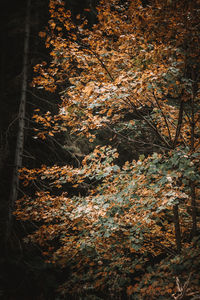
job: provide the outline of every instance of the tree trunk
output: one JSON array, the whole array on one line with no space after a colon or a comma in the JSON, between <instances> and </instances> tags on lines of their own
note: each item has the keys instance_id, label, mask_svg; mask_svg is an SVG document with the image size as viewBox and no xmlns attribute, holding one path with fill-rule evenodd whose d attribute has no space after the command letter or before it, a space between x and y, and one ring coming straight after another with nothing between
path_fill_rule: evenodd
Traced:
<instances>
[{"instance_id":1,"label":"tree trunk","mask_svg":"<svg viewBox=\"0 0 200 300\"><path fill-rule=\"evenodd\" d=\"M18 117L18 128L15 154L14 165L12 181L8 207L8 218L7 222L6 243L9 238L11 233L13 217L12 215L16 200L17 200L19 182L18 171L22 166L22 159L24 144L25 119L26 99L27 82L28 72L28 54L30 34L30 14L31 0L27 0L26 18L25 23L25 32L24 47L24 51L23 55L24 57L23 62L22 77L22 81L21 96Z\"/></svg>"},{"instance_id":2,"label":"tree trunk","mask_svg":"<svg viewBox=\"0 0 200 300\"><path fill-rule=\"evenodd\" d=\"M2 47L1 52L1 79L0 78L1 82L0 86L1 92L1 97L3 97L5 92L5 66L6 68L5 63L6 59L4 58L6 57L5 52L6 47L5 45L6 41L5 37L5 33L6 32L2 31L1 36Z\"/></svg>"},{"instance_id":3,"label":"tree trunk","mask_svg":"<svg viewBox=\"0 0 200 300\"><path fill-rule=\"evenodd\" d=\"M181 232L180 228L179 215L179 211L178 204L177 204L173 206L174 223L175 231L175 236L176 244L177 252L180 253L181 251Z\"/></svg>"},{"instance_id":4,"label":"tree trunk","mask_svg":"<svg viewBox=\"0 0 200 300\"><path fill-rule=\"evenodd\" d=\"M177 125L175 137L173 143L173 148L175 148L176 144L177 144L179 136L181 131L183 116L184 103L183 99L180 100L179 114L178 119L178 123ZM182 96L180 97L182 98Z\"/></svg>"},{"instance_id":5,"label":"tree trunk","mask_svg":"<svg viewBox=\"0 0 200 300\"><path fill-rule=\"evenodd\" d=\"M192 238L196 235L197 231L197 208L196 197L195 186L195 182L191 181L190 183L191 193L191 199L192 217L192 221L191 238ZM194 100L195 90L196 90L193 86L193 96L191 100L191 143L190 147L192 153L193 152L195 151L195 113ZM192 71L192 79L195 81L194 71L193 73Z\"/></svg>"},{"instance_id":6,"label":"tree trunk","mask_svg":"<svg viewBox=\"0 0 200 300\"><path fill-rule=\"evenodd\" d=\"M197 233L197 211L196 196L195 189L195 185L192 181L191 186L191 203L192 211L191 209L192 215L192 221L191 238L193 238Z\"/></svg>"}]
</instances>

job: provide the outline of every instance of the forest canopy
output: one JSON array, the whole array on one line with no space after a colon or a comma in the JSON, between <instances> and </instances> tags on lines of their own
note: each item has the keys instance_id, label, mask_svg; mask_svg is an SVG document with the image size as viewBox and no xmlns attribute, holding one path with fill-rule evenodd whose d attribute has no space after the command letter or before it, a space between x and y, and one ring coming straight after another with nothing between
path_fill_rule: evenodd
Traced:
<instances>
[{"instance_id":1,"label":"forest canopy","mask_svg":"<svg viewBox=\"0 0 200 300\"><path fill-rule=\"evenodd\" d=\"M35 124L35 134L33 138L45 140L49 136L57 139L70 158L69 163L60 165L56 162L36 168L23 167L20 171L20 178L23 184L24 196L16 202L15 218L35 224L23 242L38 245L47 263L67 270L67 276L58 289L61 295L78 299L183 299L187 296L193 299L199 294L200 280L199 240L200 152L200 83L199 70L200 66L199 33L200 2L196 0L191 1L181 0L122 1L118 0L100 1L95 9L96 21L91 27L84 14L72 15L62 1L49 0L50 17L47 28L39 33L49 51L50 59L34 66L35 75L32 84L32 89L43 89L59 95L60 103L57 108L57 112L35 110L33 117Z\"/></svg>"}]
</instances>

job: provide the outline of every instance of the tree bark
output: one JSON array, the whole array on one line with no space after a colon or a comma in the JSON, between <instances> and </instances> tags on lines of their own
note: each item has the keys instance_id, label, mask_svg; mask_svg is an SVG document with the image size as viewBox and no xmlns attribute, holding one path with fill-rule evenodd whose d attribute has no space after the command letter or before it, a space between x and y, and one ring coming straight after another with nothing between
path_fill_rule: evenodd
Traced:
<instances>
[{"instance_id":1,"label":"tree bark","mask_svg":"<svg viewBox=\"0 0 200 300\"><path fill-rule=\"evenodd\" d=\"M195 182L191 181L190 183L191 193L191 199L192 217L192 221L191 238L192 238L196 235L197 231L197 208L196 197L195 186ZM193 96L191 100L191 139L191 143L190 147L192 153L193 152L195 151L195 112L194 101L195 89L193 86ZM194 71L192 74L192 79L195 80Z\"/></svg>"},{"instance_id":2,"label":"tree bark","mask_svg":"<svg viewBox=\"0 0 200 300\"><path fill-rule=\"evenodd\" d=\"M1 53L1 80L0 78L1 82L0 86L1 92L1 97L4 96L5 90L5 65L6 57L5 52L6 47L5 45L6 41L5 37L5 33L3 30L1 33L1 40L2 44L1 48L2 46Z\"/></svg>"},{"instance_id":3,"label":"tree bark","mask_svg":"<svg viewBox=\"0 0 200 300\"><path fill-rule=\"evenodd\" d=\"M179 215L179 211L178 204L177 204L173 206L174 223L175 231L175 236L176 244L177 252L180 253L181 251L181 232L180 228Z\"/></svg>"},{"instance_id":4,"label":"tree bark","mask_svg":"<svg viewBox=\"0 0 200 300\"><path fill-rule=\"evenodd\" d=\"M176 145L178 141L178 140L181 130L182 123L183 117L183 113L184 103L183 99L181 99L179 110L178 123L177 125L175 137L173 143L173 147L174 149Z\"/></svg>"},{"instance_id":5,"label":"tree bark","mask_svg":"<svg viewBox=\"0 0 200 300\"><path fill-rule=\"evenodd\" d=\"M192 215L192 225L191 234L191 238L195 237L195 236L197 233L197 208L196 199L195 186L194 182L191 182L191 203L192 211L191 209Z\"/></svg>"},{"instance_id":6,"label":"tree bark","mask_svg":"<svg viewBox=\"0 0 200 300\"><path fill-rule=\"evenodd\" d=\"M28 54L30 34L30 14L31 0L27 0L26 16L25 25L25 32L23 58L22 80L21 95L19 108L18 119L18 130L17 135L15 155L13 173L9 200L8 207L8 218L7 222L6 243L10 236L12 228L13 218L13 211L18 194L19 181L18 172L22 165L22 160L24 145L25 120L26 102L27 81L28 75Z\"/></svg>"}]
</instances>

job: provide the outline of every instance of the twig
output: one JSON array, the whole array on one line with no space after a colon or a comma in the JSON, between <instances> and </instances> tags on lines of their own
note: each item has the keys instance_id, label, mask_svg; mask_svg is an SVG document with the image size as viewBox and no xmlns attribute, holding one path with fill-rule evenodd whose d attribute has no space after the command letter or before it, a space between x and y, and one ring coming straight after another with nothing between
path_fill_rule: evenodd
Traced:
<instances>
[{"instance_id":1,"label":"twig","mask_svg":"<svg viewBox=\"0 0 200 300\"><path fill-rule=\"evenodd\" d=\"M43 102L47 103L52 106L55 107L55 104L50 102L47 100L33 93L32 91L28 90L26 91L31 94L33 96L39 100L43 101Z\"/></svg>"},{"instance_id":2,"label":"twig","mask_svg":"<svg viewBox=\"0 0 200 300\"><path fill-rule=\"evenodd\" d=\"M187 296L186 293L187 295L187 291L191 278L192 274L191 271L188 277L188 278L182 286L178 277L176 277L176 283L178 292L178 296L176 292L176 294L172 294L172 295L175 300L179 300L184 299L185 296Z\"/></svg>"},{"instance_id":3,"label":"twig","mask_svg":"<svg viewBox=\"0 0 200 300\"><path fill-rule=\"evenodd\" d=\"M171 134L169 127L169 125L165 114L164 114L159 102L155 94L154 89L153 91L153 95L156 102L158 106L158 108L159 108L164 119L165 123L167 127L169 137L170 141L172 141Z\"/></svg>"}]
</instances>

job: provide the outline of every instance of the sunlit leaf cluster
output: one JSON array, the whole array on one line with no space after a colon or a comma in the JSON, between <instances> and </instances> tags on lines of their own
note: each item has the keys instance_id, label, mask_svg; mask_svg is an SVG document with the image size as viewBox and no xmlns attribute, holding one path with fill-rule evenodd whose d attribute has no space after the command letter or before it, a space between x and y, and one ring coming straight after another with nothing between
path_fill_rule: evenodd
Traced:
<instances>
[{"instance_id":1,"label":"sunlit leaf cluster","mask_svg":"<svg viewBox=\"0 0 200 300\"><path fill-rule=\"evenodd\" d=\"M105 290L110 299L122 299L125 292L128 299L169 299L179 292L176 282L176 276L182 276L184 282L191 276L191 287L188 292L196 294L200 278L191 264L192 256L197 262L199 247L197 236L200 223L198 215L200 188L200 139L200 80L198 71L200 66L199 37L200 24L199 19L200 10L199 1L148 1L148 6L139 0L135 1L101 0L97 8L97 22L91 29L87 24L87 20L80 15L74 20L61 1L50 0L50 16L49 25L45 32L40 32L40 37L45 39L46 47L50 49L51 62L35 66L36 75L32 86L53 92L57 89L61 102L58 115L54 115L49 112L42 114L36 110L33 118L37 125L37 137L43 139L47 136L66 131L72 136L87 138L93 150L89 153L82 155L79 165L63 165L43 166L39 169L31 169L23 168L19 173L27 195L18 201L15 215L21 220L34 222L39 227L26 237L26 242L38 243L47 261L70 270L70 275L59 289L63 295L101 295L105 299ZM139 149L137 157L126 159L120 151L122 147ZM187 274L188 268L192 275ZM34 188L36 193L30 192ZM99 142L102 135L105 137Z\"/></svg>"}]
</instances>

